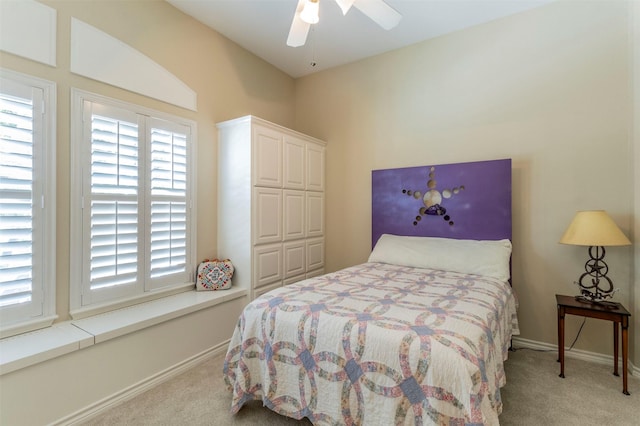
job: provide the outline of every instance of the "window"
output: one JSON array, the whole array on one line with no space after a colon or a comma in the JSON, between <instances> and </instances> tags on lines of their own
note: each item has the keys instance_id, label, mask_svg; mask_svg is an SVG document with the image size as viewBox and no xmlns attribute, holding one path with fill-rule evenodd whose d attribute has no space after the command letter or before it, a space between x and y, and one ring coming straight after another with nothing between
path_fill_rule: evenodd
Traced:
<instances>
[{"instance_id":1,"label":"window","mask_svg":"<svg viewBox=\"0 0 640 426\"><path fill-rule=\"evenodd\" d=\"M55 108L55 84L18 73L2 69L0 73L0 323L2 327L2 336L50 325L55 318Z\"/></svg>"},{"instance_id":2,"label":"window","mask_svg":"<svg viewBox=\"0 0 640 426\"><path fill-rule=\"evenodd\" d=\"M192 177L194 172L192 146L195 124L186 120L75 90L73 96L72 179L72 253L71 266L72 282L71 297L72 315L77 316L105 305L111 308L128 304L132 301L177 291L193 286L194 220Z\"/></svg>"}]
</instances>

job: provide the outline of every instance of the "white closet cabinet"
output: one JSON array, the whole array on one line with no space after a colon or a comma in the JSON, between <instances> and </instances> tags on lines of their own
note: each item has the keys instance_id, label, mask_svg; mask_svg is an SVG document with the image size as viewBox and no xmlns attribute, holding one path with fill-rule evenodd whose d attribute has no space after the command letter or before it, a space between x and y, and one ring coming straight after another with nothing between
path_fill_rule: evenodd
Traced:
<instances>
[{"instance_id":1,"label":"white closet cabinet","mask_svg":"<svg viewBox=\"0 0 640 426\"><path fill-rule=\"evenodd\" d=\"M218 206L218 257L230 258L235 268L233 285L250 289L252 299L274 288L324 273L324 225L325 143L319 140L252 116L247 116L217 124L218 132Z\"/></svg>"}]
</instances>

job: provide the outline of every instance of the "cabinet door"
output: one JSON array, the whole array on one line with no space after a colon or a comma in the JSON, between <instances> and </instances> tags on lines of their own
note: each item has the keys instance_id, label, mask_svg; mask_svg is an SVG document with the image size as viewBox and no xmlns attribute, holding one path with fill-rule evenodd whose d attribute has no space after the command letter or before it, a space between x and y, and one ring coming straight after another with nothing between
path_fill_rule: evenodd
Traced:
<instances>
[{"instance_id":1,"label":"cabinet door","mask_svg":"<svg viewBox=\"0 0 640 426\"><path fill-rule=\"evenodd\" d=\"M307 271L311 271L320 268L324 266L324 238L308 239L306 243L307 248L306 252L307 262Z\"/></svg>"},{"instance_id":2,"label":"cabinet door","mask_svg":"<svg viewBox=\"0 0 640 426\"><path fill-rule=\"evenodd\" d=\"M305 237L305 191L289 190L283 190L283 208L284 212L283 219L283 237L284 241L303 238Z\"/></svg>"},{"instance_id":3,"label":"cabinet door","mask_svg":"<svg viewBox=\"0 0 640 426\"><path fill-rule=\"evenodd\" d=\"M303 275L294 276L283 280L283 286L285 286L299 282L305 280L306 276L305 274L301 274Z\"/></svg>"},{"instance_id":4,"label":"cabinet door","mask_svg":"<svg viewBox=\"0 0 640 426\"><path fill-rule=\"evenodd\" d=\"M253 167L254 177L253 184L259 186L278 187L282 187L282 134L274 130L256 125L253 129Z\"/></svg>"},{"instance_id":5,"label":"cabinet door","mask_svg":"<svg viewBox=\"0 0 640 426\"><path fill-rule=\"evenodd\" d=\"M311 143L307 143L306 153L307 159L306 163L307 169L306 178L306 189L316 191L324 191L325 181L325 147Z\"/></svg>"},{"instance_id":6,"label":"cabinet door","mask_svg":"<svg viewBox=\"0 0 640 426\"><path fill-rule=\"evenodd\" d=\"M284 278L288 278L305 273L306 269L305 255L306 249L306 242L303 240L283 244L284 270Z\"/></svg>"},{"instance_id":7,"label":"cabinet door","mask_svg":"<svg viewBox=\"0 0 640 426\"><path fill-rule=\"evenodd\" d=\"M324 193L316 192L306 192L306 214L307 220L306 233L307 237L318 237L324 235Z\"/></svg>"},{"instance_id":8,"label":"cabinet door","mask_svg":"<svg viewBox=\"0 0 640 426\"><path fill-rule=\"evenodd\" d=\"M270 291L281 287L283 283L277 282L279 283L272 284L268 286L260 288L254 291L253 296L254 299Z\"/></svg>"},{"instance_id":9,"label":"cabinet door","mask_svg":"<svg viewBox=\"0 0 640 426\"><path fill-rule=\"evenodd\" d=\"M320 268L310 272L306 273L305 278L308 279L319 276L326 274L324 268Z\"/></svg>"},{"instance_id":10,"label":"cabinet door","mask_svg":"<svg viewBox=\"0 0 640 426\"><path fill-rule=\"evenodd\" d=\"M253 240L254 244L262 244L272 242L280 242L282 239L282 190L278 189L255 187L253 190L253 209L252 213L253 227Z\"/></svg>"},{"instance_id":11,"label":"cabinet door","mask_svg":"<svg viewBox=\"0 0 640 426\"><path fill-rule=\"evenodd\" d=\"M282 244L270 244L272 245L258 246L254 248L254 278L253 287L257 288L277 281L281 281L283 277L282 270Z\"/></svg>"},{"instance_id":12,"label":"cabinet door","mask_svg":"<svg viewBox=\"0 0 640 426\"><path fill-rule=\"evenodd\" d=\"M305 149L306 145L304 141L290 136L285 135L283 141L284 158L283 159L284 166L283 171L283 188L300 189L305 189Z\"/></svg>"}]
</instances>

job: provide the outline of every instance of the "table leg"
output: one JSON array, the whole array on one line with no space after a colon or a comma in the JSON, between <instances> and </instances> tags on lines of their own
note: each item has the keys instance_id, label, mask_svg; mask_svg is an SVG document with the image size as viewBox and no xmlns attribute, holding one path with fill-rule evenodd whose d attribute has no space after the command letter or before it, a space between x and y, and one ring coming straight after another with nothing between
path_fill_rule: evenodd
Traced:
<instances>
[{"instance_id":1,"label":"table leg","mask_svg":"<svg viewBox=\"0 0 640 426\"><path fill-rule=\"evenodd\" d=\"M559 377L563 378L565 377L564 372L564 317L565 315L564 308L558 305L558 353L561 369Z\"/></svg>"},{"instance_id":2,"label":"table leg","mask_svg":"<svg viewBox=\"0 0 640 426\"><path fill-rule=\"evenodd\" d=\"M613 320L613 326L614 348L614 373L612 373L616 376L619 376L618 370L619 336L619 327L617 322Z\"/></svg>"},{"instance_id":3,"label":"table leg","mask_svg":"<svg viewBox=\"0 0 640 426\"><path fill-rule=\"evenodd\" d=\"M622 368L623 372L623 392L626 396L631 394L628 392L628 385L627 381L628 367L628 316L625 316L621 322L622 332L622 360L623 364Z\"/></svg>"}]
</instances>

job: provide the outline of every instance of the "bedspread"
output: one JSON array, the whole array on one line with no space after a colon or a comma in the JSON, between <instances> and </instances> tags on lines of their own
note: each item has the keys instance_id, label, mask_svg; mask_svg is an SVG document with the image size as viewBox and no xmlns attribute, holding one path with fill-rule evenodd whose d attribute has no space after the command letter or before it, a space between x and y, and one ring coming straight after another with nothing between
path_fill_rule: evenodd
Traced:
<instances>
[{"instance_id":1,"label":"bedspread","mask_svg":"<svg viewBox=\"0 0 640 426\"><path fill-rule=\"evenodd\" d=\"M224 363L224 379L233 393L231 412L236 413L248 400L261 399L267 407L281 414L298 419L308 417L314 424L381 425L435 424L442 425L484 424L496 425L502 409L500 389L506 381L502 362L507 358L511 336L518 333L514 296L509 285L490 278L428 269L422 269L370 262L277 289L257 298L246 307L238 320Z\"/></svg>"}]
</instances>

